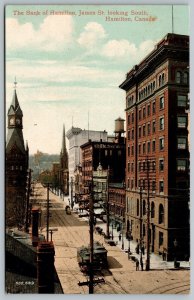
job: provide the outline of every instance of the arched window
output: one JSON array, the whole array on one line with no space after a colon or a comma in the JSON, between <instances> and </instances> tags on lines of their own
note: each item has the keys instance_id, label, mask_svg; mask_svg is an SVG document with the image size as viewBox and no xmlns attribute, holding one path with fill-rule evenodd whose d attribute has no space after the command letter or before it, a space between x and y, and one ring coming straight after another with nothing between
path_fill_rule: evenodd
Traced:
<instances>
[{"instance_id":1,"label":"arched window","mask_svg":"<svg viewBox=\"0 0 194 300\"><path fill-rule=\"evenodd\" d=\"M147 96L147 88L146 86L145 92L145 96Z\"/></svg>"},{"instance_id":2,"label":"arched window","mask_svg":"<svg viewBox=\"0 0 194 300\"><path fill-rule=\"evenodd\" d=\"M143 200L143 215L147 214L146 213L146 202L147 201Z\"/></svg>"},{"instance_id":3,"label":"arched window","mask_svg":"<svg viewBox=\"0 0 194 300\"><path fill-rule=\"evenodd\" d=\"M179 71L177 71L176 74L176 83L181 83L181 81L182 73Z\"/></svg>"},{"instance_id":4,"label":"arched window","mask_svg":"<svg viewBox=\"0 0 194 300\"><path fill-rule=\"evenodd\" d=\"M184 72L183 77L183 82L184 84L188 84L189 80L189 77L188 72Z\"/></svg>"},{"instance_id":5,"label":"arched window","mask_svg":"<svg viewBox=\"0 0 194 300\"><path fill-rule=\"evenodd\" d=\"M151 94L152 93L153 87L153 86L151 82L150 89Z\"/></svg>"},{"instance_id":6,"label":"arched window","mask_svg":"<svg viewBox=\"0 0 194 300\"><path fill-rule=\"evenodd\" d=\"M165 74L163 72L162 77L162 86L164 84L165 80Z\"/></svg>"},{"instance_id":7,"label":"arched window","mask_svg":"<svg viewBox=\"0 0 194 300\"><path fill-rule=\"evenodd\" d=\"M159 207L159 224L164 223L164 208L162 204L160 204Z\"/></svg>"},{"instance_id":8,"label":"arched window","mask_svg":"<svg viewBox=\"0 0 194 300\"><path fill-rule=\"evenodd\" d=\"M137 199L137 216L139 216L139 199Z\"/></svg>"},{"instance_id":9,"label":"arched window","mask_svg":"<svg viewBox=\"0 0 194 300\"><path fill-rule=\"evenodd\" d=\"M153 201L151 203L151 218L154 218L155 216L155 205Z\"/></svg>"},{"instance_id":10,"label":"arched window","mask_svg":"<svg viewBox=\"0 0 194 300\"><path fill-rule=\"evenodd\" d=\"M155 88L155 80L153 83L153 91Z\"/></svg>"},{"instance_id":11,"label":"arched window","mask_svg":"<svg viewBox=\"0 0 194 300\"><path fill-rule=\"evenodd\" d=\"M148 87L148 96L150 93L150 84Z\"/></svg>"},{"instance_id":12,"label":"arched window","mask_svg":"<svg viewBox=\"0 0 194 300\"><path fill-rule=\"evenodd\" d=\"M160 87L162 82L162 78L160 74L159 79L159 87Z\"/></svg>"}]
</instances>

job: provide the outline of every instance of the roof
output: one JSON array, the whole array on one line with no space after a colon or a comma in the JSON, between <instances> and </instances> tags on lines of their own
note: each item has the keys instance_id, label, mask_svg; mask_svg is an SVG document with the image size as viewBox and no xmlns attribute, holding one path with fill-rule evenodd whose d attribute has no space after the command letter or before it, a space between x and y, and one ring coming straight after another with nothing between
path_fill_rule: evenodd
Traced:
<instances>
[{"instance_id":1,"label":"roof","mask_svg":"<svg viewBox=\"0 0 194 300\"><path fill-rule=\"evenodd\" d=\"M16 90L14 90L14 92L11 105L8 111L8 115L12 115L15 114L19 116L23 116L22 110L21 110L17 96Z\"/></svg>"},{"instance_id":2,"label":"roof","mask_svg":"<svg viewBox=\"0 0 194 300\"><path fill-rule=\"evenodd\" d=\"M21 151L21 152L25 154L25 149L23 137L22 130L18 128L9 128L7 137L6 146L6 153L10 152L14 145L15 146Z\"/></svg>"},{"instance_id":3,"label":"roof","mask_svg":"<svg viewBox=\"0 0 194 300\"><path fill-rule=\"evenodd\" d=\"M177 34L169 33L166 36L157 43L153 51L152 51L137 65L136 65L127 73L126 78L119 86L122 89L127 90L132 82L134 81L134 79L142 75L151 70L154 66L154 65L158 65L164 60L166 53L170 58L170 52L172 53L172 57L176 57L177 60L179 58L178 57L177 53L182 52L180 53L185 53L186 57L186 59L189 59L189 37L190 36Z\"/></svg>"},{"instance_id":4,"label":"roof","mask_svg":"<svg viewBox=\"0 0 194 300\"><path fill-rule=\"evenodd\" d=\"M38 293L37 270L37 257L36 248L31 245L32 243L29 234L19 231L15 231L14 235L10 232L6 234L6 244L5 253L6 257L5 282L5 289L7 293L16 294L16 293L27 294L33 294ZM58 276L55 269L54 280L55 294L62 294L63 292Z\"/></svg>"}]
</instances>

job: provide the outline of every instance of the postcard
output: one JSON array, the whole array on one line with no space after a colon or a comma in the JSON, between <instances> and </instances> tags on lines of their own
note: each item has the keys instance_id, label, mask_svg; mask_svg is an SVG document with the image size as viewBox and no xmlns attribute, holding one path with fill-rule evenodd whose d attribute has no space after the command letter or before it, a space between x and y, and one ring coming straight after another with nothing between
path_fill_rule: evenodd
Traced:
<instances>
[{"instance_id":1,"label":"postcard","mask_svg":"<svg viewBox=\"0 0 194 300\"><path fill-rule=\"evenodd\" d=\"M164 294L190 294L190 104L189 55L190 51L189 34L189 5L170 5L5 5L5 126L6 130L5 163L5 291L9 294Z\"/></svg>"}]
</instances>

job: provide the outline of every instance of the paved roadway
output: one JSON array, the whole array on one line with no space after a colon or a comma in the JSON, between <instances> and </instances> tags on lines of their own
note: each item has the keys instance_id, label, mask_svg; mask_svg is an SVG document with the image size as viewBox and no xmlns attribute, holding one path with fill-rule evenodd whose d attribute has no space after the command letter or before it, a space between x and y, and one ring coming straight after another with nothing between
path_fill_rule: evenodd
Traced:
<instances>
[{"instance_id":1,"label":"paved roadway","mask_svg":"<svg viewBox=\"0 0 194 300\"><path fill-rule=\"evenodd\" d=\"M148 272L135 270L135 263L128 259L126 254L121 251L118 247L104 244L108 251L108 256L109 270L103 272L105 283L99 284L94 287L94 293L97 294L179 294L185 294L189 293L190 285L190 271L185 269L181 270L152 270ZM72 213L70 216L65 214L64 208L67 203L67 197L64 202L61 198L50 192L49 195L51 206L50 211L51 215L50 220L50 228L57 228L58 230L53 233L53 240L55 248L55 265L63 290L65 294L88 294L88 286L78 286L78 281L86 281L87 279L80 270L77 261L77 248L83 245L87 245L89 242L89 228L88 224L85 220L78 218L78 214ZM42 218L42 233L46 235L45 220L46 214L45 201L46 203L47 191L40 184L36 184L35 189L36 201L41 204L43 209ZM94 239L104 243L103 237L95 233L94 234Z\"/></svg>"}]
</instances>

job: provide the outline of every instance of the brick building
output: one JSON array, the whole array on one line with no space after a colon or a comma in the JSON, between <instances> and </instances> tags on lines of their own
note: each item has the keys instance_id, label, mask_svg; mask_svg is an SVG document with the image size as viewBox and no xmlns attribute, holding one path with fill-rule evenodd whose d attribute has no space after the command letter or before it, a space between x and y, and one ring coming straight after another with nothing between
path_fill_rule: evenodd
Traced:
<instances>
[{"instance_id":1,"label":"brick building","mask_svg":"<svg viewBox=\"0 0 194 300\"><path fill-rule=\"evenodd\" d=\"M23 131L23 113L20 107L15 87L12 102L8 111L8 130L6 143L5 172L6 191L5 195L6 217L6 225L10 227L11 226L23 226L25 218L26 202L26 192L27 174L28 166L29 152L28 145L24 146Z\"/></svg>"},{"instance_id":2,"label":"brick building","mask_svg":"<svg viewBox=\"0 0 194 300\"><path fill-rule=\"evenodd\" d=\"M150 250L158 254L162 254L169 260L178 257L183 259L189 255L189 211L188 207L189 197L189 161L188 138L188 104L189 82L189 36L174 34L167 34L155 47L153 51L141 62L128 72L125 81L119 86L126 91L126 190L126 222L127 230L131 232L134 239L138 241L143 239L145 243L149 234ZM150 221L149 230L146 230L147 218L149 214Z\"/></svg>"},{"instance_id":3,"label":"brick building","mask_svg":"<svg viewBox=\"0 0 194 300\"><path fill-rule=\"evenodd\" d=\"M82 179L83 187L85 187L85 191L87 191L87 186L92 180L93 170L96 170L100 161L103 170L107 170L109 167L109 182L121 182L125 180L125 168L123 167L125 164L125 145L123 142L122 144L109 142L96 141L89 141L81 146L82 152Z\"/></svg>"}]
</instances>

